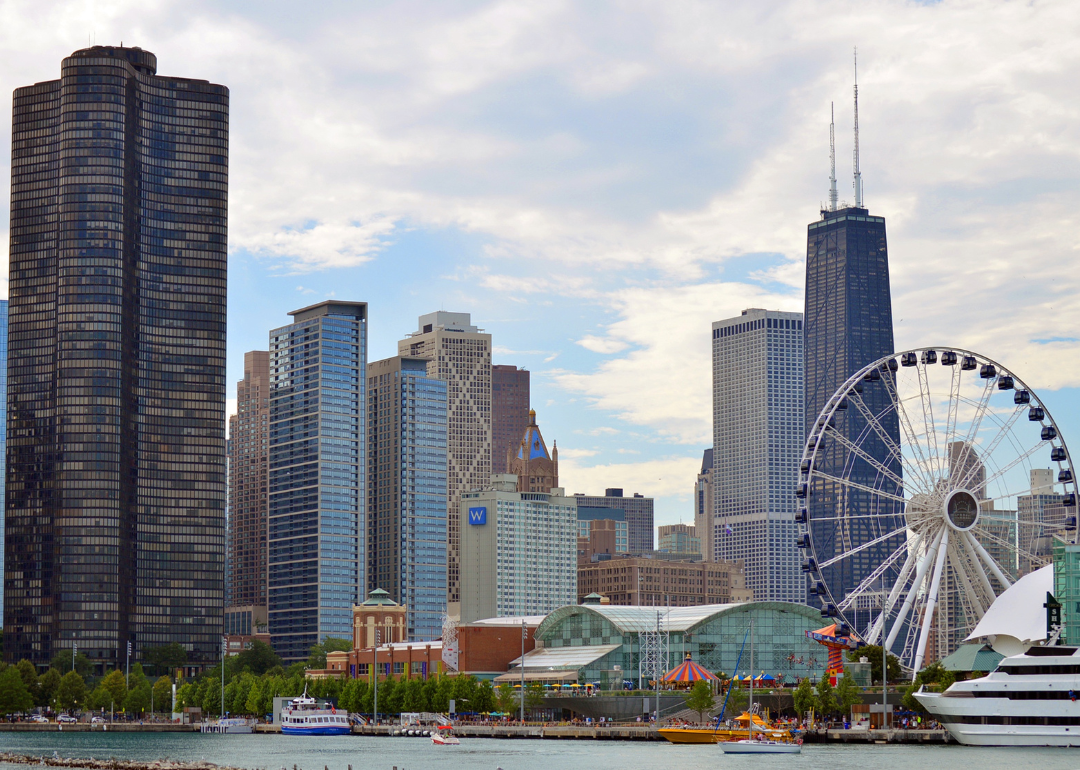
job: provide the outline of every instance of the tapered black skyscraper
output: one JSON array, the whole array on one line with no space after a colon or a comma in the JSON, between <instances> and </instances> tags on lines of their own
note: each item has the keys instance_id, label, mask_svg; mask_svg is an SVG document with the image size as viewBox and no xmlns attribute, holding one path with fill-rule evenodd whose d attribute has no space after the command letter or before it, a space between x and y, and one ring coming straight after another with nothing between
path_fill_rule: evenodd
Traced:
<instances>
[{"instance_id":1,"label":"tapered black skyscraper","mask_svg":"<svg viewBox=\"0 0 1080 770\"><path fill-rule=\"evenodd\" d=\"M228 89L205 81L156 76L156 56L137 48L97 46L77 51L63 61L60 79L16 89L13 107L10 258L10 326L4 651L8 662L26 658L40 665L75 645L99 668L123 663L129 641L136 661L146 648L175 642L187 647L189 662L217 660L222 628L225 478L224 455Z\"/></svg>"},{"instance_id":2,"label":"tapered black skyscraper","mask_svg":"<svg viewBox=\"0 0 1080 770\"><path fill-rule=\"evenodd\" d=\"M821 211L821 219L808 226L805 303L804 379L807 434L827 403L849 377L867 365L894 352L893 328L885 218L871 215L862 200L862 182L858 156L858 111L856 86L854 178L855 205L837 207L834 160L829 208ZM900 446L899 424L887 390L894 377L887 366L879 378L858 386L857 402L836 413L832 435L814 463L821 475L809 491L808 501L814 552L819 563L859 547L903 525L900 505L889 501L890 510L879 510L882 501L866 490L880 490L885 483L891 496L903 495L893 482L903 474L887 449L886 439ZM838 603L902 544L901 535L866 548L811 577L828 585ZM870 431L863 413L876 414L885 436ZM845 450L845 442L865 449L870 461ZM858 616L861 632L876 609L868 608ZM827 478L845 479L846 483L830 482Z\"/></svg>"}]
</instances>

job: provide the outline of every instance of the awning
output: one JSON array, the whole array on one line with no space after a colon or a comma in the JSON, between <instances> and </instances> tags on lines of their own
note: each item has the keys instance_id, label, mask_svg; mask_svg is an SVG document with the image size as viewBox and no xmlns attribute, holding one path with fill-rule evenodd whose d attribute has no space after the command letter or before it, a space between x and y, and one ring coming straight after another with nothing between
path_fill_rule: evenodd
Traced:
<instances>
[{"instance_id":1,"label":"awning","mask_svg":"<svg viewBox=\"0 0 1080 770\"><path fill-rule=\"evenodd\" d=\"M574 669L576 675L576 670L587 665L612 652L621 648L621 644L584 646L537 648L527 653L524 657L524 666L527 672L531 670L536 671L553 668L558 669ZM521 657L510 661L510 666L514 668L520 665Z\"/></svg>"},{"instance_id":2,"label":"awning","mask_svg":"<svg viewBox=\"0 0 1080 770\"><path fill-rule=\"evenodd\" d=\"M954 652L941 661L945 670L968 672L989 672L995 669L1004 656L996 652L987 645L975 643L963 644Z\"/></svg>"},{"instance_id":3,"label":"awning","mask_svg":"<svg viewBox=\"0 0 1080 770\"><path fill-rule=\"evenodd\" d=\"M569 682L576 682L578 678L578 670L554 670L552 671L526 671L524 677L525 683L538 682L550 682L554 683ZM497 685L505 683L510 684L520 684L522 677L521 672L510 672L496 676L492 683Z\"/></svg>"}]
</instances>

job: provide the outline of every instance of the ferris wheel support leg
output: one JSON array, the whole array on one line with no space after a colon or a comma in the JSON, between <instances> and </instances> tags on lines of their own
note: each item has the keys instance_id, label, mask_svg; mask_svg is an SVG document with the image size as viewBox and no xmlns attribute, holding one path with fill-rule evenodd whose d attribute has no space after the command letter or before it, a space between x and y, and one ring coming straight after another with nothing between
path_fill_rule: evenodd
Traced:
<instances>
[{"instance_id":1,"label":"ferris wheel support leg","mask_svg":"<svg viewBox=\"0 0 1080 770\"><path fill-rule=\"evenodd\" d=\"M1013 584L1004 574L1000 568L978 540L978 539L971 535L971 542L979 556L990 570L1000 582L1005 589L1009 587Z\"/></svg>"},{"instance_id":2,"label":"ferris wheel support leg","mask_svg":"<svg viewBox=\"0 0 1080 770\"><path fill-rule=\"evenodd\" d=\"M980 561L978 556L973 561L974 571L985 594L987 600L991 605L996 597L992 586ZM976 555L978 551L978 542L970 532L963 532L962 536L967 545Z\"/></svg>"},{"instance_id":3,"label":"ferris wheel support leg","mask_svg":"<svg viewBox=\"0 0 1080 770\"><path fill-rule=\"evenodd\" d=\"M913 668L913 678L921 668L930 634L930 627L932 623L937 601L941 578L944 571L944 565L948 549L948 542L949 534L948 529L944 529L938 551L931 585L926 607L923 618L921 631L916 655Z\"/></svg>"},{"instance_id":4,"label":"ferris wheel support leg","mask_svg":"<svg viewBox=\"0 0 1080 770\"><path fill-rule=\"evenodd\" d=\"M914 555L918 550L923 537L921 533L917 538L912 549L907 556L896 581L883 605L882 611L875 622L867 639L868 644L878 644L879 638L883 638L886 620L916 562Z\"/></svg>"},{"instance_id":5,"label":"ferris wheel support leg","mask_svg":"<svg viewBox=\"0 0 1080 770\"><path fill-rule=\"evenodd\" d=\"M943 533L939 531L929 549L920 559L916 572L916 576L906 598L887 638L886 647L892 649L897 636L903 625L924 580L927 569L936 556Z\"/></svg>"}]
</instances>

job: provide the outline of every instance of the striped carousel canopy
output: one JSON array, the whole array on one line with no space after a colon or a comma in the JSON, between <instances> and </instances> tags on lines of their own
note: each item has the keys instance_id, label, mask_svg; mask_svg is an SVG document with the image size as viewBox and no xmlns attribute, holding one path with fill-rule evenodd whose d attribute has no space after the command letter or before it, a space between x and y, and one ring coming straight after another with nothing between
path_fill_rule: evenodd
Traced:
<instances>
[{"instance_id":1,"label":"striped carousel canopy","mask_svg":"<svg viewBox=\"0 0 1080 770\"><path fill-rule=\"evenodd\" d=\"M695 682L701 680L715 680L717 677L699 665L693 662L689 653L685 657L684 662L664 675L663 681L672 682Z\"/></svg>"}]
</instances>

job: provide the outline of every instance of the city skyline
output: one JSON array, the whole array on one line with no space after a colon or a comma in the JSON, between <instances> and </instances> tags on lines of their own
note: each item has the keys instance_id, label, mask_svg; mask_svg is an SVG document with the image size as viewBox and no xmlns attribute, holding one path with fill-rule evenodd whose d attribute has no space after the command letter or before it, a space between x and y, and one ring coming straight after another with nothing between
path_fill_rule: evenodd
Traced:
<instances>
[{"instance_id":1,"label":"city skyline","mask_svg":"<svg viewBox=\"0 0 1080 770\"><path fill-rule=\"evenodd\" d=\"M708 369L700 329L749 305L789 311L800 309L802 229L826 194L829 102L836 101L840 196L850 198L850 56L859 43L866 200L890 221L897 347L951 344L982 351L1021 371L1048 400L1070 436L1077 434L1075 342L1067 331L1080 312L1068 265L1076 258L1068 223L1075 208L1071 86L1078 66L1067 45L1075 24L1058 9L997 7L983 14L948 4L844 6L849 25L837 29L819 6L782 4L766 19L739 5L689 18L677 7L618 14L602 7L592 20L571 9L522 6L520 17L485 4L430 13L420 25L341 7L317 8L298 26L274 9L164 3L149 9L122 2L103 10L57 2L12 12L9 40L0 51L14 82L37 82L93 31L95 41L133 44L168 54L174 69L232 85L235 103L228 384L241 379L242 352L263 347L267 319L335 292L375 285L386 290L372 304L371 360L389 356L418 313L437 307L468 312L499 341L493 363L525 366L532 372L534 402L559 440L566 491L600 494L605 486L623 486L657 498L657 523L689 522L691 484L709 433L685 417L708 407ZM1000 312L973 316L954 300L961 288ZM912 58L905 30L922 29L928 53ZM501 28L501 43L478 52L468 41ZM535 121L514 118L527 105L536 105ZM552 42L564 36L576 42L569 50Z\"/></svg>"}]
</instances>

